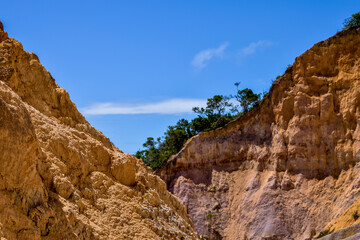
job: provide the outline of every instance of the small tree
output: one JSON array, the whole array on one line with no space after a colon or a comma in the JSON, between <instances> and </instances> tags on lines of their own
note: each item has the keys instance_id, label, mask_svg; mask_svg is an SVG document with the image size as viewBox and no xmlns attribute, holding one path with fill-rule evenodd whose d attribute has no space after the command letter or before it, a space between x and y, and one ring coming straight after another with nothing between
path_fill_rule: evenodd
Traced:
<instances>
[{"instance_id":1,"label":"small tree","mask_svg":"<svg viewBox=\"0 0 360 240\"><path fill-rule=\"evenodd\" d=\"M190 123L185 119L180 119L175 126L169 126L166 132L165 133L164 142L160 144L160 150L167 150L170 155L176 153L181 150L182 147L186 141L194 135L195 135L192 129L191 128Z\"/></svg>"},{"instance_id":2,"label":"small tree","mask_svg":"<svg viewBox=\"0 0 360 240\"><path fill-rule=\"evenodd\" d=\"M352 17L348 18L344 21L344 25L343 29L347 29L360 27L360 12L353 14Z\"/></svg>"},{"instance_id":3,"label":"small tree","mask_svg":"<svg viewBox=\"0 0 360 240\"><path fill-rule=\"evenodd\" d=\"M207 99L207 105L205 109L204 108L194 107L192 110L196 113L200 114L201 115L207 115L218 114L220 115L225 113L227 108L232 106L230 102L229 101L229 97L221 95L216 95L212 98Z\"/></svg>"},{"instance_id":4,"label":"small tree","mask_svg":"<svg viewBox=\"0 0 360 240\"><path fill-rule=\"evenodd\" d=\"M201 107L194 107L193 110L195 113L199 114L198 117L192 120L191 125L196 134L200 132L212 130L223 126L233 119L232 115L229 112L232 105L229 101L230 99L229 97L221 95L216 95L212 98L207 99L207 104L206 108Z\"/></svg>"},{"instance_id":5,"label":"small tree","mask_svg":"<svg viewBox=\"0 0 360 240\"><path fill-rule=\"evenodd\" d=\"M233 97L240 103L240 105L242 108L244 113L247 112L258 103L261 97L260 94L256 94L250 89L246 88L242 90L237 90L237 94ZM238 83L235 83L235 85L238 89Z\"/></svg>"},{"instance_id":6,"label":"small tree","mask_svg":"<svg viewBox=\"0 0 360 240\"><path fill-rule=\"evenodd\" d=\"M144 163L148 165L152 168L155 169L159 168L164 165L164 160L160 158L160 154L159 147L161 143L161 139L159 137L156 141L153 137L148 137L146 142L142 145L146 149L141 151L140 150L136 152L135 157L143 159Z\"/></svg>"}]
</instances>

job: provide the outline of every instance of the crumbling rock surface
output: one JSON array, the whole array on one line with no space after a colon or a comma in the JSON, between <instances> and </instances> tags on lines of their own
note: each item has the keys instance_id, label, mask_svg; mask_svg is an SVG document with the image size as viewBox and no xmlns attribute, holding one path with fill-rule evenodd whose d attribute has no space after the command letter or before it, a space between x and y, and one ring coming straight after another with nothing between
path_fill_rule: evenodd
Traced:
<instances>
[{"instance_id":1,"label":"crumbling rock surface","mask_svg":"<svg viewBox=\"0 0 360 240\"><path fill-rule=\"evenodd\" d=\"M157 172L167 183L169 190L177 196L186 207L194 222L196 231L201 235L213 239L313 239L330 222L338 216L360 197L360 33L360 29L351 29L337 33L335 36L317 44L296 59L294 63L272 86L268 95L257 108L241 116L224 127L213 131L201 133L189 140L178 154L171 157L164 168Z\"/></svg>"},{"instance_id":2,"label":"crumbling rock surface","mask_svg":"<svg viewBox=\"0 0 360 240\"><path fill-rule=\"evenodd\" d=\"M25 52L20 43L9 37L0 23L0 235L0 239L175 239L197 239L192 222L187 214L184 206L172 195L167 191L165 183L144 166L142 162L129 154L125 154L114 146L102 133L94 129L78 111L65 90L59 87L51 76L41 64L35 54Z\"/></svg>"}]
</instances>

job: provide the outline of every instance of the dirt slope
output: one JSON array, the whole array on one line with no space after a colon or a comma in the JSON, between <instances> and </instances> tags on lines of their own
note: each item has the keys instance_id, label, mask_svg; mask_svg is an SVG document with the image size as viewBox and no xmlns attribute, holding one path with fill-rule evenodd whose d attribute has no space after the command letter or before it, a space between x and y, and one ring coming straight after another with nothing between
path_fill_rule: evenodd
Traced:
<instances>
[{"instance_id":1,"label":"dirt slope","mask_svg":"<svg viewBox=\"0 0 360 240\"><path fill-rule=\"evenodd\" d=\"M185 207L172 195L167 191L165 183L144 166L141 161L117 149L103 134L92 127L78 111L65 90L59 87L49 73L40 63L36 55L24 51L21 44L7 35L0 23L0 235L0 239L175 239L196 239L192 221L186 213Z\"/></svg>"},{"instance_id":2,"label":"dirt slope","mask_svg":"<svg viewBox=\"0 0 360 240\"><path fill-rule=\"evenodd\" d=\"M268 95L258 108L248 113L224 127L210 132L202 133L189 140L178 154L172 157L164 168L157 172L167 183L169 188L184 204L193 220L198 233L211 239L312 239L330 222L345 211L353 202L360 198L360 29L352 29L340 32L328 39L315 45L296 59L294 63L272 87Z\"/></svg>"}]
</instances>

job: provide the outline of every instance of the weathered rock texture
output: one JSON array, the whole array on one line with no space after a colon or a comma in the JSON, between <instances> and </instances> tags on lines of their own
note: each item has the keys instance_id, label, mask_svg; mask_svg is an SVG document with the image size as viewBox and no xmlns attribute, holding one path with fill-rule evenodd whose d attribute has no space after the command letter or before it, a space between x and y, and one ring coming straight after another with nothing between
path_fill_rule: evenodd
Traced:
<instances>
[{"instance_id":1,"label":"weathered rock texture","mask_svg":"<svg viewBox=\"0 0 360 240\"><path fill-rule=\"evenodd\" d=\"M347 209L343 212L343 214L327 225L322 232L324 236L324 233L329 233L329 235L325 237L321 238L322 239L342 239L348 237L355 237L357 233L358 234L358 238L353 238L356 239L360 239L360 200L357 200Z\"/></svg>"},{"instance_id":2,"label":"weathered rock texture","mask_svg":"<svg viewBox=\"0 0 360 240\"><path fill-rule=\"evenodd\" d=\"M202 133L189 140L178 154L172 157L158 174L167 182L169 189L185 204L199 234L214 239L311 239L316 235L330 222L360 197L360 29L351 29L339 33L325 41L318 43L296 59L293 65L289 67L282 77L274 83L268 95L258 107L222 128L209 132Z\"/></svg>"},{"instance_id":3,"label":"weathered rock texture","mask_svg":"<svg viewBox=\"0 0 360 240\"><path fill-rule=\"evenodd\" d=\"M0 24L0 239L171 239L196 239L192 221L186 213L185 207L172 195L167 191L165 183L144 166L141 161L119 150L100 132L94 129L78 111L65 90L59 87L51 76L41 64L35 54L25 52L20 43L9 37Z\"/></svg>"}]
</instances>

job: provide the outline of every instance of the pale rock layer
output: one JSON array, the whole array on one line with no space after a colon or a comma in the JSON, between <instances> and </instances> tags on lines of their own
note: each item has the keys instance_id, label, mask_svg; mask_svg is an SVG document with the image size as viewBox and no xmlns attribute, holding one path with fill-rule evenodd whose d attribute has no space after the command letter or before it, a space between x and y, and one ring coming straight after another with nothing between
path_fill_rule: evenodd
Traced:
<instances>
[{"instance_id":1,"label":"pale rock layer","mask_svg":"<svg viewBox=\"0 0 360 240\"><path fill-rule=\"evenodd\" d=\"M268 95L257 108L233 121L224 127L213 131L201 133L188 141L180 152L169 160L166 166L157 172L167 183L169 189L182 201L193 220L198 233L211 239L312 239L329 223L360 197L360 32L359 28L338 32L335 36L317 44L296 59L293 65L277 80L273 83Z\"/></svg>"}]
</instances>

